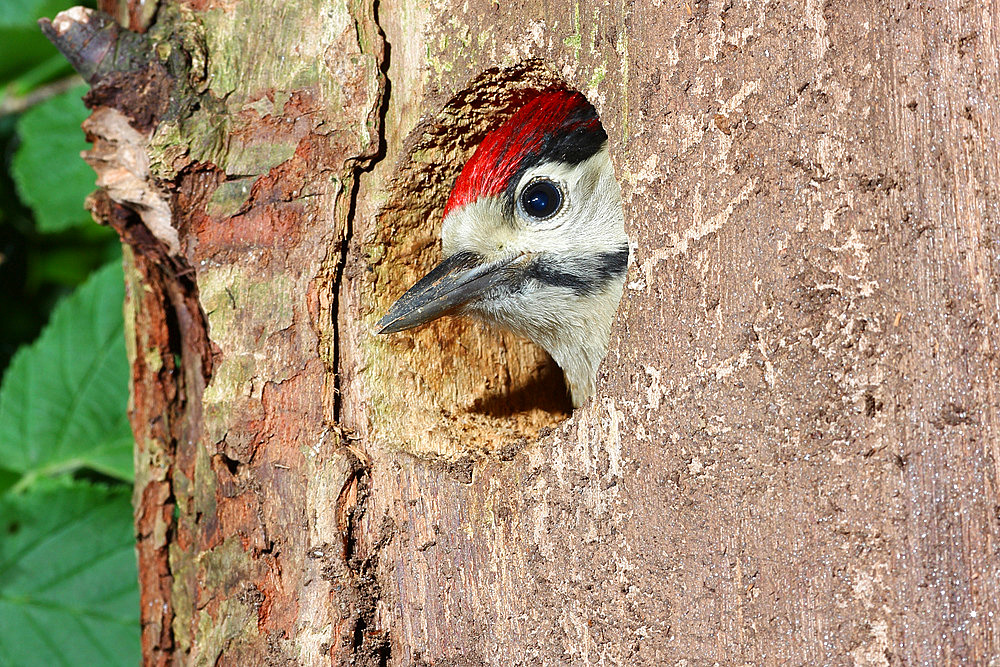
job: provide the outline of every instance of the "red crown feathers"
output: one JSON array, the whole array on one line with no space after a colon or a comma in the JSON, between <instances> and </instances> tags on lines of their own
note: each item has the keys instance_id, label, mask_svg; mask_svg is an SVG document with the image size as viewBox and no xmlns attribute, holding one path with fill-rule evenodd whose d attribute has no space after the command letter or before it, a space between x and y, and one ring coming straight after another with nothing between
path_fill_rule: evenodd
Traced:
<instances>
[{"instance_id":1,"label":"red crown feathers","mask_svg":"<svg viewBox=\"0 0 1000 667\"><path fill-rule=\"evenodd\" d=\"M444 215L484 196L496 196L505 190L527 159L538 157L547 147L552 145L554 137L565 137L582 131L593 132L602 128L596 112L581 93L557 89L545 91L522 107L498 128L489 132L464 167L455 184L444 210Z\"/></svg>"}]
</instances>

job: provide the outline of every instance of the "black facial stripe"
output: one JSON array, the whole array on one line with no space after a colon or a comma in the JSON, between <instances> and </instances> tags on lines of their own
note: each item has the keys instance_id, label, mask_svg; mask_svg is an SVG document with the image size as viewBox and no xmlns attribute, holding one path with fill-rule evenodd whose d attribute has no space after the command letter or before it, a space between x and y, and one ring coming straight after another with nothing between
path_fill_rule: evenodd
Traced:
<instances>
[{"instance_id":1,"label":"black facial stripe","mask_svg":"<svg viewBox=\"0 0 1000 667\"><path fill-rule=\"evenodd\" d=\"M535 280L545 285L568 288L581 297L598 292L612 279L620 278L626 271L630 249L624 244L618 250L579 256L568 260L556 262L549 256L543 256L531 262L524 270L524 279Z\"/></svg>"}]
</instances>

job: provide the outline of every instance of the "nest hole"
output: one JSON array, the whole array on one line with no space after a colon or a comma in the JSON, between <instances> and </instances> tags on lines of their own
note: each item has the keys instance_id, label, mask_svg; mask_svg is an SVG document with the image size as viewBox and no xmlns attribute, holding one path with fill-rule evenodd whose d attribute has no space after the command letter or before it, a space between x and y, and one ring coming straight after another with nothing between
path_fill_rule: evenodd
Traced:
<instances>
[{"instance_id":1,"label":"nest hole","mask_svg":"<svg viewBox=\"0 0 1000 667\"><path fill-rule=\"evenodd\" d=\"M561 370L541 348L513 334L470 319L447 316L416 329L370 339L371 406L377 434L391 445L421 457L460 460L483 456L509 458L511 447L522 446L569 416L573 408ZM368 252L373 300L369 316L372 326L398 297L441 260L440 233L443 210L455 179L484 136L541 91L553 88L572 88L539 61L530 60L513 67L487 70L445 104L439 113L417 125L406 141L386 203L380 209Z\"/></svg>"}]
</instances>

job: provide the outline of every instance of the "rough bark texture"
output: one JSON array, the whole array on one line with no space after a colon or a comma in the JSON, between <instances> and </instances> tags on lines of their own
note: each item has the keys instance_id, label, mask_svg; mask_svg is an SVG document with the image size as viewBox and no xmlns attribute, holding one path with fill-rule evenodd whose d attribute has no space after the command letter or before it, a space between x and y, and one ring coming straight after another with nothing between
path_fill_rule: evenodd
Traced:
<instances>
[{"instance_id":1,"label":"rough bark texture","mask_svg":"<svg viewBox=\"0 0 1000 667\"><path fill-rule=\"evenodd\" d=\"M1000 7L997 3L827 2L530 2L382 0L317 0L311 3L192 0L178 5L104 7L144 38L121 32L138 55L93 70L92 163L108 180L92 208L127 241L137 463L136 513L143 592L144 649L150 663L567 664L990 664L1000 653L1000 362L997 351L1000 322ZM622 186L634 260L596 398L567 418L558 373L537 349L519 340L451 319L391 339L374 337L371 324L437 256L436 235L450 182L482 134L529 93L554 81L582 90L601 112ZM156 216L161 199L171 210L168 230Z\"/></svg>"}]
</instances>

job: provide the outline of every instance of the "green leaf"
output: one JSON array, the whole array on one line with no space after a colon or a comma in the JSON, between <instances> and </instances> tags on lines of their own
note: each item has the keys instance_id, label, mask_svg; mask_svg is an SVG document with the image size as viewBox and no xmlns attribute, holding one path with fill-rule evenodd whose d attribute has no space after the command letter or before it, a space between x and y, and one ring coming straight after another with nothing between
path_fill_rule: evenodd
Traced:
<instances>
[{"instance_id":1,"label":"green leaf","mask_svg":"<svg viewBox=\"0 0 1000 667\"><path fill-rule=\"evenodd\" d=\"M124 293L122 268L118 262L103 267L71 295L57 304L48 324L34 343L19 350L9 366L0 389L0 459L5 467L22 473L29 480L40 475L50 475L86 467L123 480L132 479L132 436L127 418L129 368L124 343L122 306Z\"/></svg>"},{"instance_id":2,"label":"green leaf","mask_svg":"<svg viewBox=\"0 0 1000 667\"><path fill-rule=\"evenodd\" d=\"M48 41L37 27L37 19L43 17L53 18L56 13L75 4L67 0L3 0L0 4L0 42L4 47L0 52L0 82L4 82L58 52Z\"/></svg>"},{"instance_id":3,"label":"green leaf","mask_svg":"<svg viewBox=\"0 0 1000 667\"><path fill-rule=\"evenodd\" d=\"M109 261L121 257L121 247L116 233L108 227L102 227L95 224L79 229L78 233L51 235L46 235L43 241L48 241L36 248L28 248L25 282L27 288L36 289L45 284L65 285L71 287L78 285L88 278L93 271ZM86 229L88 233L91 229L101 232L110 232L106 235L101 234L111 242L104 244L88 243L82 238ZM61 245L64 236L70 236Z\"/></svg>"},{"instance_id":4,"label":"green leaf","mask_svg":"<svg viewBox=\"0 0 1000 667\"><path fill-rule=\"evenodd\" d=\"M0 5L0 27L33 27L38 18L45 16L52 17L61 10L69 7L73 4L64 0L5 0Z\"/></svg>"},{"instance_id":5,"label":"green leaf","mask_svg":"<svg viewBox=\"0 0 1000 667\"><path fill-rule=\"evenodd\" d=\"M0 497L0 634L0 665L137 665L140 659L139 597L129 490L123 489L109 490L75 482L71 486Z\"/></svg>"},{"instance_id":6,"label":"green leaf","mask_svg":"<svg viewBox=\"0 0 1000 667\"><path fill-rule=\"evenodd\" d=\"M88 148L80 125L88 113L80 98L86 91L86 86L78 86L63 94L53 97L25 112L18 121L17 128L21 143L14 157L11 171L21 200L35 212L39 230L46 232L58 231L79 225L92 224L89 215L84 208L84 199L95 187L95 173L80 157L80 152Z\"/></svg>"},{"instance_id":7,"label":"green leaf","mask_svg":"<svg viewBox=\"0 0 1000 667\"><path fill-rule=\"evenodd\" d=\"M48 58L36 63L8 83L6 91L7 99L25 96L43 84L57 78L73 76L74 71L69 63L61 53L55 53Z\"/></svg>"},{"instance_id":8,"label":"green leaf","mask_svg":"<svg viewBox=\"0 0 1000 667\"><path fill-rule=\"evenodd\" d=\"M16 472L0 466L0 495L5 493L18 482L21 477L21 475Z\"/></svg>"}]
</instances>

